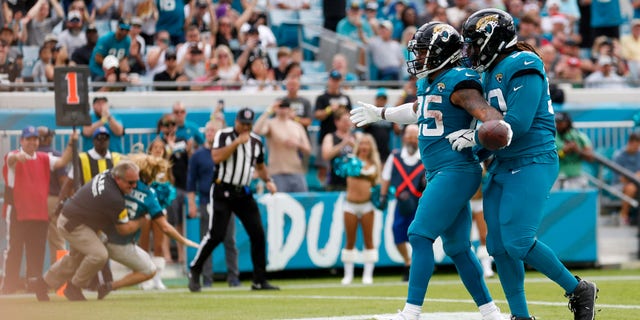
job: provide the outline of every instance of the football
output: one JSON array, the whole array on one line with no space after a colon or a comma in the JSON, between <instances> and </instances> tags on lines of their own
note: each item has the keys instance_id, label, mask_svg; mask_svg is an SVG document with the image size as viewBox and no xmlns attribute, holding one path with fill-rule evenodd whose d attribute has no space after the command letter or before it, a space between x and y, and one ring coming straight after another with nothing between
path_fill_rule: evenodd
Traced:
<instances>
[{"instance_id":1,"label":"football","mask_svg":"<svg viewBox=\"0 0 640 320\"><path fill-rule=\"evenodd\" d=\"M509 128L500 121L498 120L490 120L482 124L478 130L478 137L479 143L487 149L492 151L500 149L506 146L508 142L509 138Z\"/></svg>"}]
</instances>

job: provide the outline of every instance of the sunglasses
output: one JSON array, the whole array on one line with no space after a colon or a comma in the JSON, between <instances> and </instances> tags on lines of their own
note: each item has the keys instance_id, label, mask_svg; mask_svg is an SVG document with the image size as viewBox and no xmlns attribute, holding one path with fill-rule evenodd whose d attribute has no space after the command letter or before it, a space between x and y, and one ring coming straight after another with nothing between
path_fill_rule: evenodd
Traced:
<instances>
[{"instance_id":1,"label":"sunglasses","mask_svg":"<svg viewBox=\"0 0 640 320\"><path fill-rule=\"evenodd\" d=\"M137 184L138 180L133 180L129 181L125 180L126 183L130 186L135 187Z\"/></svg>"},{"instance_id":2,"label":"sunglasses","mask_svg":"<svg viewBox=\"0 0 640 320\"><path fill-rule=\"evenodd\" d=\"M100 141L105 141L109 139L109 136L108 135L100 134L98 135L93 139Z\"/></svg>"},{"instance_id":3,"label":"sunglasses","mask_svg":"<svg viewBox=\"0 0 640 320\"><path fill-rule=\"evenodd\" d=\"M173 113L176 114L183 114L187 112L184 110L174 110Z\"/></svg>"},{"instance_id":4,"label":"sunglasses","mask_svg":"<svg viewBox=\"0 0 640 320\"><path fill-rule=\"evenodd\" d=\"M163 126L165 127L176 126L176 122L163 122L162 125Z\"/></svg>"}]
</instances>

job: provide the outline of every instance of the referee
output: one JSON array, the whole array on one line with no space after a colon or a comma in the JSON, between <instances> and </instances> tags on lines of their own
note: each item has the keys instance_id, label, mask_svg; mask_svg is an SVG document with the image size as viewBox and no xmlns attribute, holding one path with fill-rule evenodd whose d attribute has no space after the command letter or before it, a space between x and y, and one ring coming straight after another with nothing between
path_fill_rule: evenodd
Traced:
<instances>
[{"instance_id":1,"label":"referee","mask_svg":"<svg viewBox=\"0 0 640 320\"><path fill-rule=\"evenodd\" d=\"M272 195L278 190L268 174L264 159L264 152L263 145L259 136L251 132L255 114L250 108L243 108L237 114L234 127L225 128L218 131L214 139L211 154L216 167L216 175L210 191L212 213L209 230L202 240L194 260L190 263L189 288L192 293L201 291L200 277L205 261L209 258L212 252L224 239L231 214L235 213L243 225L249 237L251 246L251 256L253 267L253 282L251 286L251 290L279 290L279 288L270 284L266 279L266 241L259 210L257 204L249 187L254 169L262 180L266 182L266 187Z\"/></svg>"}]
</instances>

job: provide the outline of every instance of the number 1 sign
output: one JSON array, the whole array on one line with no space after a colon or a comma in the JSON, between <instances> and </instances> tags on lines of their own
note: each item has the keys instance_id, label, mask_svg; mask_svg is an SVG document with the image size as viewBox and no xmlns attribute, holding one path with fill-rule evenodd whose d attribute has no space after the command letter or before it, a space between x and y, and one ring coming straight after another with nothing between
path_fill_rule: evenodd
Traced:
<instances>
[{"instance_id":1,"label":"number 1 sign","mask_svg":"<svg viewBox=\"0 0 640 320\"><path fill-rule=\"evenodd\" d=\"M89 68L85 66L78 66L74 67L56 67L54 73L55 104L56 116L56 126L82 126L91 124L90 111L90 106L88 94L89 91L88 82L90 75Z\"/></svg>"}]
</instances>

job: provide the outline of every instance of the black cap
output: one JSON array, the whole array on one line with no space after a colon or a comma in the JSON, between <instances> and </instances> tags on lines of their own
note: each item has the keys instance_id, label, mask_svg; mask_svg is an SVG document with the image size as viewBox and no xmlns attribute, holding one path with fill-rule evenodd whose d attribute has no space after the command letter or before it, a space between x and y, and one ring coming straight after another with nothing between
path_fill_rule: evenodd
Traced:
<instances>
[{"instance_id":1,"label":"black cap","mask_svg":"<svg viewBox=\"0 0 640 320\"><path fill-rule=\"evenodd\" d=\"M255 114L253 110L249 108L243 108L237 113L236 120L238 121L245 124L251 124L253 123Z\"/></svg>"},{"instance_id":2,"label":"black cap","mask_svg":"<svg viewBox=\"0 0 640 320\"><path fill-rule=\"evenodd\" d=\"M279 106L282 107L290 107L290 103L289 99L282 99L280 102Z\"/></svg>"},{"instance_id":3,"label":"black cap","mask_svg":"<svg viewBox=\"0 0 640 320\"><path fill-rule=\"evenodd\" d=\"M173 58L177 58L177 54L175 50L169 49L165 51L165 59Z\"/></svg>"},{"instance_id":4,"label":"black cap","mask_svg":"<svg viewBox=\"0 0 640 320\"><path fill-rule=\"evenodd\" d=\"M98 101L103 101L108 102L108 101L107 97L103 96L98 96L93 99L93 103L96 103Z\"/></svg>"}]
</instances>

